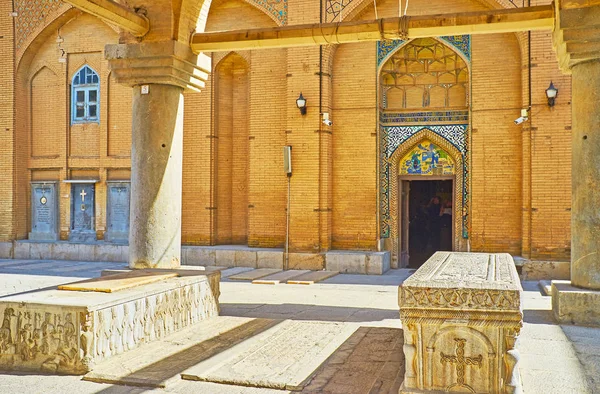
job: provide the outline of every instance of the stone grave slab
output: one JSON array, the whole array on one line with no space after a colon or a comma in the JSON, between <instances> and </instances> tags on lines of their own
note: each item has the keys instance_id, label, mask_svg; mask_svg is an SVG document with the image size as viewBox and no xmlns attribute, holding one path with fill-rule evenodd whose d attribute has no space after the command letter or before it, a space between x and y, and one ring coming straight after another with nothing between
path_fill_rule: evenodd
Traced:
<instances>
[{"instance_id":1,"label":"stone grave slab","mask_svg":"<svg viewBox=\"0 0 600 394\"><path fill-rule=\"evenodd\" d=\"M69 236L69 240L73 242L92 242L96 240L95 223L95 185L92 183L71 183L71 228Z\"/></svg>"},{"instance_id":2,"label":"stone grave slab","mask_svg":"<svg viewBox=\"0 0 600 394\"><path fill-rule=\"evenodd\" d=\"M309 285L320 282L327 279L332 277L338 275L338 271L311 271L307 273L291 279L286 282L289 284L294 284Z\"/></svg>"},{"instance_id":3,"label":"stone grave slab","mask_svg":"<svg viewBox=\"0 0 600 394\"><path fill-rule=\"evenodd\" d=\"M273 327L219 354L188 369L181 374L182 379L246 386L287 390L301 390L311 376L332 353L356 331L357 326L340 323L295 321L285 320Z\"/></svg>"},{"instance_id":4,"label":"stone grave slab","mask_svg":"<svg viewBox=\"0 0 600 394\"><path fill-rule=\"evenodd\" d=\"M111 242L118 242L127 243L129 234L130 208L130 182L122 182L108 181L107 212L107 230L104 236L105 240Z\"/></svg>"},{"instance_id":5,"label":"stone grave slab","mask_svg":"<svg viewBox=\"0 0 600 394\"><path fill-rule=\"evenodd\" d=\"M57 182L51 182L37 183L31 183L31 231L28 237L30 240L41 241L54 241L58 240L58 209L57 186Z\"/></svg>"},{"instance_id":6,"label":"stone grave slab","mask_svg":"<svg viewBox=\"0 0 600 394\"><path fill-rule=\"evenodd\" d=\"M263 268L265 269L256 269L249 271L243 272L233 275L229 276L228 279L234 280L247 281L251 281L274 274L283 270L279 269L269 269Z\"/></svg>"},{"instance_id":7,"label":"stone grave slab","mask_svg":"<svg viewBox=\"0 0 600 394\"><path fill-rule=\"evenodd\" d=\"M304 274L310 272L309 270L288 270L286 271L282 271L262 278L256 279L251 282L254 284L269 284L273 285L287 282L289 280Z\"/></svg>"},{"instance_id":8,"label":"stone grave slab","mask_svg":"<svg viewBox=\"0 0 600 394\"><path fill-rule=\"evenodd\" d=\"M520 300L522 289L512 257L508 254L437 252L420 268L399 287L400 318L404 329L404 352L406 360L406 373L401 393L441 393L451 391L486 393L520 392L520 380L516 367L520 356L514 346L521 329L523 316Z\"/></svg>"},{"instance_id":9,"label":"stone grave slab","mask_svg":"<svg viewBox=\"0 0 600 394\"><path fill-rule=\"evenodd\" d=\"M152 283L179 276L176 272L157 272L153 270L138 270L118 273L57 286L59 290L78 291L86 291L110 293L127 289L134 287Z\"/></svg>"},{"instance_id":10,"label":"stone grave slab","mask_svg":"<svg viewBox=\"0 0 600 394\"><path fill-rule=\"evenodd\" d=\"M0 316L4 317L0 331L0 369L51 373L84 374L92 370L95 364L136 348L140 345L158 340L198 322L219 314L218 304L220 273L204 273L197 271L187 271L175 277L110 293L64 291L54 287L6 296L0 299Z\"/></svg>"}]
</instances>

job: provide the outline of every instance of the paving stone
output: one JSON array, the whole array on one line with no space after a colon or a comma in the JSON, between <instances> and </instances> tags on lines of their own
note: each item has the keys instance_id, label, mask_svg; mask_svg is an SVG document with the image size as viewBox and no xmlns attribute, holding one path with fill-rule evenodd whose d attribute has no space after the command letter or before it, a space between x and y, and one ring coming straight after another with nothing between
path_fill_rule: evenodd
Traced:
<instances>
[{"instance_id":1,"label":"paving stone","mask_svg":"<svg viewBox=\"0 0 600 394\"><path fill-rule=\"evenodd\" d=\"M250 281L264 277L268 276L281 271L280 269L268 269L264 268L262 269L257 269L245 272L240 273L235 275L229 276L228 279L235 280L246 280Z\"/></svg>"},{"instance_id":2,"label":"paving stone","mask_svg":"<svg viewBox=\"0 0 600 394\"><path fill-rule=\"evenodd\" d=\"M338 271L312 271L287 281L288 284L298 284L307 285L317 283L334 276L338 275Z\"/></svg>"},{"instance_id":3,"label":"paving stone","mask_svg":"<svg viewBox=\"0 0 600 394\"><path fill-rule=\"evenodd\" d=\"M309 377L329 356L337 348L357 329L353 326L340 323L292 321L284 321L276 326L224 352L189 369L181 375L185 379L246 386L294 390L302 388Z\"/></svg>"},{"instance_id":4,"label":"paving stone","mask_svg":"<svg viewBox=\"0 0 600 394\"><path fill-rule=\"evenodd\" d=\"M227 278L231 277L230 276L249 271L253 270L252 268L244 267L235 267L231 268L227 268L221 271L221 277L222 279Z\"/></svg>"},{"instance_id":5,"label":"paving stone","mask_svg":"<svg viewBox=\"0 0 600 394\"><path fill-rule=\"evenodd\" d=\"M307 270L289 270L287 271L283 271L257 279L252 281L253 284L271 284L273 285L283 283L293 278L295 278L311 271Z\"/></svg>"}]
</instances>

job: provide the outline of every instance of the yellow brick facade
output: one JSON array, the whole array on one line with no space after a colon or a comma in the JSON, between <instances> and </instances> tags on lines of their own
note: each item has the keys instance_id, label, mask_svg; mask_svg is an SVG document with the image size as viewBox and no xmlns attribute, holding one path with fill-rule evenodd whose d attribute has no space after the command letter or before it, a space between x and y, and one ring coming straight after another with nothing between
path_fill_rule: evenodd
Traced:
<instances>
[{"instance_id":1,"label":"yellow brick facade","mask_svg":"<svg viewBox=\"0 0 600 394\"><path fill-rule=\"evenodd\" d=\"M360 250L392 249L381 233L379 118L377 43L362 43L334 46L246 51L229 54L212 54L212 73L202 93L185 93L182 242L189 245L238 244L268 248L285 246L289 181L283 171L282 147L292 145L294 175L290 178L289 251L319 254L333 249ZM59 181L60 239L67 240L71 229L70 186L63 180L96 179L95 228L98 240L103 240L106 227L107 180L129 180L131 141L131 89L115 83L103 54L104 45L119 42L119 35L110 25L53 0L34 1L14 0L20 13L11 17L12 6L5 1L0 7L0 180L0 241L26 239L31 226L30 181ZM571 130L570 78L559 73L549 32L472 36L469 85L469 237L463 247L475 251L506 252L536 259L570 259ZM214 0L208 15L206 31L263 27L337 20L375 19L373 1L353 0L339 13L330 10L331 1L304 0L285 0L286 9L272 9L251 0ZM100 77L99 123L71 124L71 80L84 64L94 69ZM412 0L409 15L472 11L509 5L475 0ZM378 17L397 15L397 0L377 0ZM555 108L547 106L545 92L551 80L560 90ZM302 117L295 104L300 91L308 101L308 114ZM531 97L530 121L518 126L512 122L528 106ZM329 127L322 124L320 111L329 113L335 125Z\"/></svg>"}]
</instances>

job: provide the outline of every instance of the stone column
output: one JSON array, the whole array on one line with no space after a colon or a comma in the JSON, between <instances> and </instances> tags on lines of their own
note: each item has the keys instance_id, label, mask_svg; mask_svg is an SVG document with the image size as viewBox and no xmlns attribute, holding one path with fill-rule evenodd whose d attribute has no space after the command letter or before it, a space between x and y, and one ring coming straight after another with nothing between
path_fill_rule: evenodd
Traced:
<instances>
[{"instance_id":1,"label":"stone column","mask_svg":"<svg viewBox=\"0 0 600 394\"><path fill-rule=\"evenodd\" d=\"M142 94L141 86L134 86L133 93L131 175L131 203L129 249L129 268L177 268L181 263L181 226L183 127L183 89L177 86L158 84L149 84L147 94Z\"/></svg>"},{"instance_id":2,"label":"stone column","mask_svg":"<svg viewBox=\"0 0 600 394\"><path fill-rule=\"evenodd\" d=\"M600 326L600 59L575 64L571 66L572 78L572 202L571 246L571 281L552 281L552 299L554 316L560 324L593 325Z\"/></svg>"},{"instance_id":3,"label":"stone column","mask_svg":"<svg viewBox=\"0 0 600 394\"><path fill-rule=\"evenodd\" d=\"M203 87L210 69L209 58L195 55L191 51L188 45L173 41L162 41L148 43L107 45L106 56L117 81L133 87L131 178L131 202L129 238L129 265L131 269L154 268L178 268L181 262L182 159L183 151L183 90L199 91ZM141 89L147 85L147 92Z\"/></svg>"},{"instance_id":4,"label":"stone column","mask_svg":"<svg viewBox=\"0 0 600 394\"><path fill-rule=\"evenodd\" d=\"M600 59L575 65L572 68L572 204L572 244L571 273L572 285L588 289L600 290Z\"/></svg>"}]
</instances>

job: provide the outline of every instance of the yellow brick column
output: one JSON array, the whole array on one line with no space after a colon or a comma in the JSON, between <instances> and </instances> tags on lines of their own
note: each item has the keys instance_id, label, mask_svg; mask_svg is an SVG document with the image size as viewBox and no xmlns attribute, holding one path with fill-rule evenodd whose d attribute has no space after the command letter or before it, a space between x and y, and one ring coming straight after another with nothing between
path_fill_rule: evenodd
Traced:
<instances>
[{"instance_id":1,"label":"yellow brick column","mask_svg":"<svg viewBox=\"0 0 600 394\"><path fill-rule=\"evenodd\" d=\"M0 186L0 242L9 241L15 238L16 228L16 223L13 216L16 211L13 198L15 189L14 168L14 157L15 153L14 144L14 88L15 82L14 75L13 18L9 15L13 11L11 2L1 2L0 7L0 36L4 37L0 41L0 79L0 177L1 181ZM25 212L26 201L22 201L23 207L22 212Z\"/></svg>"},{"instance_id":2,"label":"yellow brick column","mask_svg":"<svg viewBox=\"0 0 600 394\"><path fill-rule=\"evenodd\" d=\"M289 268L324 269L324 258L322 253L329 249L331 236L331 201L330 182L331 172L329 156L331 149L331 129L323 125L321 111L329 113L329 78L324 77L321 85L321 72L327 69L328 60L319 47L288 48L287 101L288 110L287 127L287 144L292 146L293 172L291 183L289 240ZM320 19L320 1L299 1L290 6L288 21L290 25L306 23L318 23ZM307 113L303 116L296 107L296 101L301 92L307 101ZM320 68L320 61L325 65Z\"/></svg>"}]
</instances>

